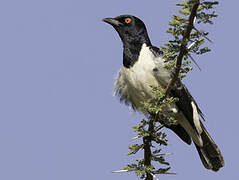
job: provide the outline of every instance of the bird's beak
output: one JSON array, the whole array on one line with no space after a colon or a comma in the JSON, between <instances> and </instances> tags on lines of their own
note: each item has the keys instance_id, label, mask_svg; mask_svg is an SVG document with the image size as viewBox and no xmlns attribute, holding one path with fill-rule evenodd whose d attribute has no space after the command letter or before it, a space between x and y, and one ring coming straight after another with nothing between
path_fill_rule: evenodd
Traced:
<instances>
[{"instance_id":1,"label":"bird's beak","mask_svg":"<svg viewBox=\"0 0 239 180\"><path fill-rule=\"evenodd\" d=\"M119 26L123 24L117 20L113 18L105 18L101 21L103 21L107 23L112 25L113 26Z\"/></svg>"}]
</instances>

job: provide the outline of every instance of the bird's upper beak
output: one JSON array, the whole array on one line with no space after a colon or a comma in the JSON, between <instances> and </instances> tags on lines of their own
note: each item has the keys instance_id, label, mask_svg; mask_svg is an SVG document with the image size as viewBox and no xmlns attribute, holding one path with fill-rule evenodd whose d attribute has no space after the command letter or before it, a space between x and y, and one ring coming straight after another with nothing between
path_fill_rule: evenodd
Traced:
<instances>
[{"instance_id":1,"label":"bird's upper beak","mask_svg":"<svg viewBox=\"0 0 239 180\"><path fill-rule=\"evenodd\" d=\"M112 25L113 26L119 26L123 24L117 20L113 18L104 18L103 21L107 23Z\"/></svg>"}]
</instances>

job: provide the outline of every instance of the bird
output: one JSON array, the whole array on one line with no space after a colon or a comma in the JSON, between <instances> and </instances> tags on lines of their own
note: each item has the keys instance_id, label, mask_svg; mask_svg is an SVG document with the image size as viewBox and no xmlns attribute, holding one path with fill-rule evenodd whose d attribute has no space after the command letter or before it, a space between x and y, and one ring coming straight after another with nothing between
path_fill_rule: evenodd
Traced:
<instances>
[{"instance_id":1,"label":"bird","mask_svg":"<svg viewBox=\"0 0 239 180\"><path fill-rule=\"evenodd\" d=\"M150 99L154 98L155 94L152 91L152 87L158 86L161 91L165 90L173 75L172 71L165 67L166 63L162 56L160 49L152 45L144 22L137 17L132 15L124 14L126 15L121 15L114 18L104 18L103 21L111 25L117 32L123 44L123 64L114 83L114 88L115 94L119 97L120 101L132 107L136 111L142 112L143 103ZM204 115L185 85L179 79L171 89L169 95L178 99L176 102L173 102L167 106L166 110L170 116L175 117L177 123L166 127L172 130L181 140L190 145L193 142L196 148L202 163L207 170L217 171L224 166L224 160L220 150L206 129L202 122Z\"/></svg>"}]
</instances>

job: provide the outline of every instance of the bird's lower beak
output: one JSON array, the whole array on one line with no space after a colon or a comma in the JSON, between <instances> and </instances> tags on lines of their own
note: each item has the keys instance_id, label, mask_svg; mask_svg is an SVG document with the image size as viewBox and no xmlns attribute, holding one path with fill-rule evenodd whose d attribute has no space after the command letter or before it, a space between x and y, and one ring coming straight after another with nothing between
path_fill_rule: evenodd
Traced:
<instances>
[{"instance_id":1,"label":"bird's lower beak","mask_svg":"<svg viewBox=\"0 0 239 180\"><path fill-rule=\"evenodd\" d=\"M104 18L103 21L107 23L112 25L113 26L119 26L123 24L117 20L113 18Z\"/></svg>"}]
</instances>

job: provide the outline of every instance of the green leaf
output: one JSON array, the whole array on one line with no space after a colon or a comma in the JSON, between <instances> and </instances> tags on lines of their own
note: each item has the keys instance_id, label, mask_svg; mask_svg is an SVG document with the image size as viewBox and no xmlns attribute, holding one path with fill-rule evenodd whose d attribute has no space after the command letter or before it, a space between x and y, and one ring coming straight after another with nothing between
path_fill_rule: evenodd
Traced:
<instances>
[{"instance_id":1,"label":"green leaf","mask_svg":"<svg viewBox=\"0 0 239 180\"><path fill-rule=\"evenodd\" d=\"M129 145L130 152L128 152L128 155L136 154L139 150L143 148L144 145L143 144L139 145L140 144L136 144L132 145Z\"/></svg>"}]
</instances>

